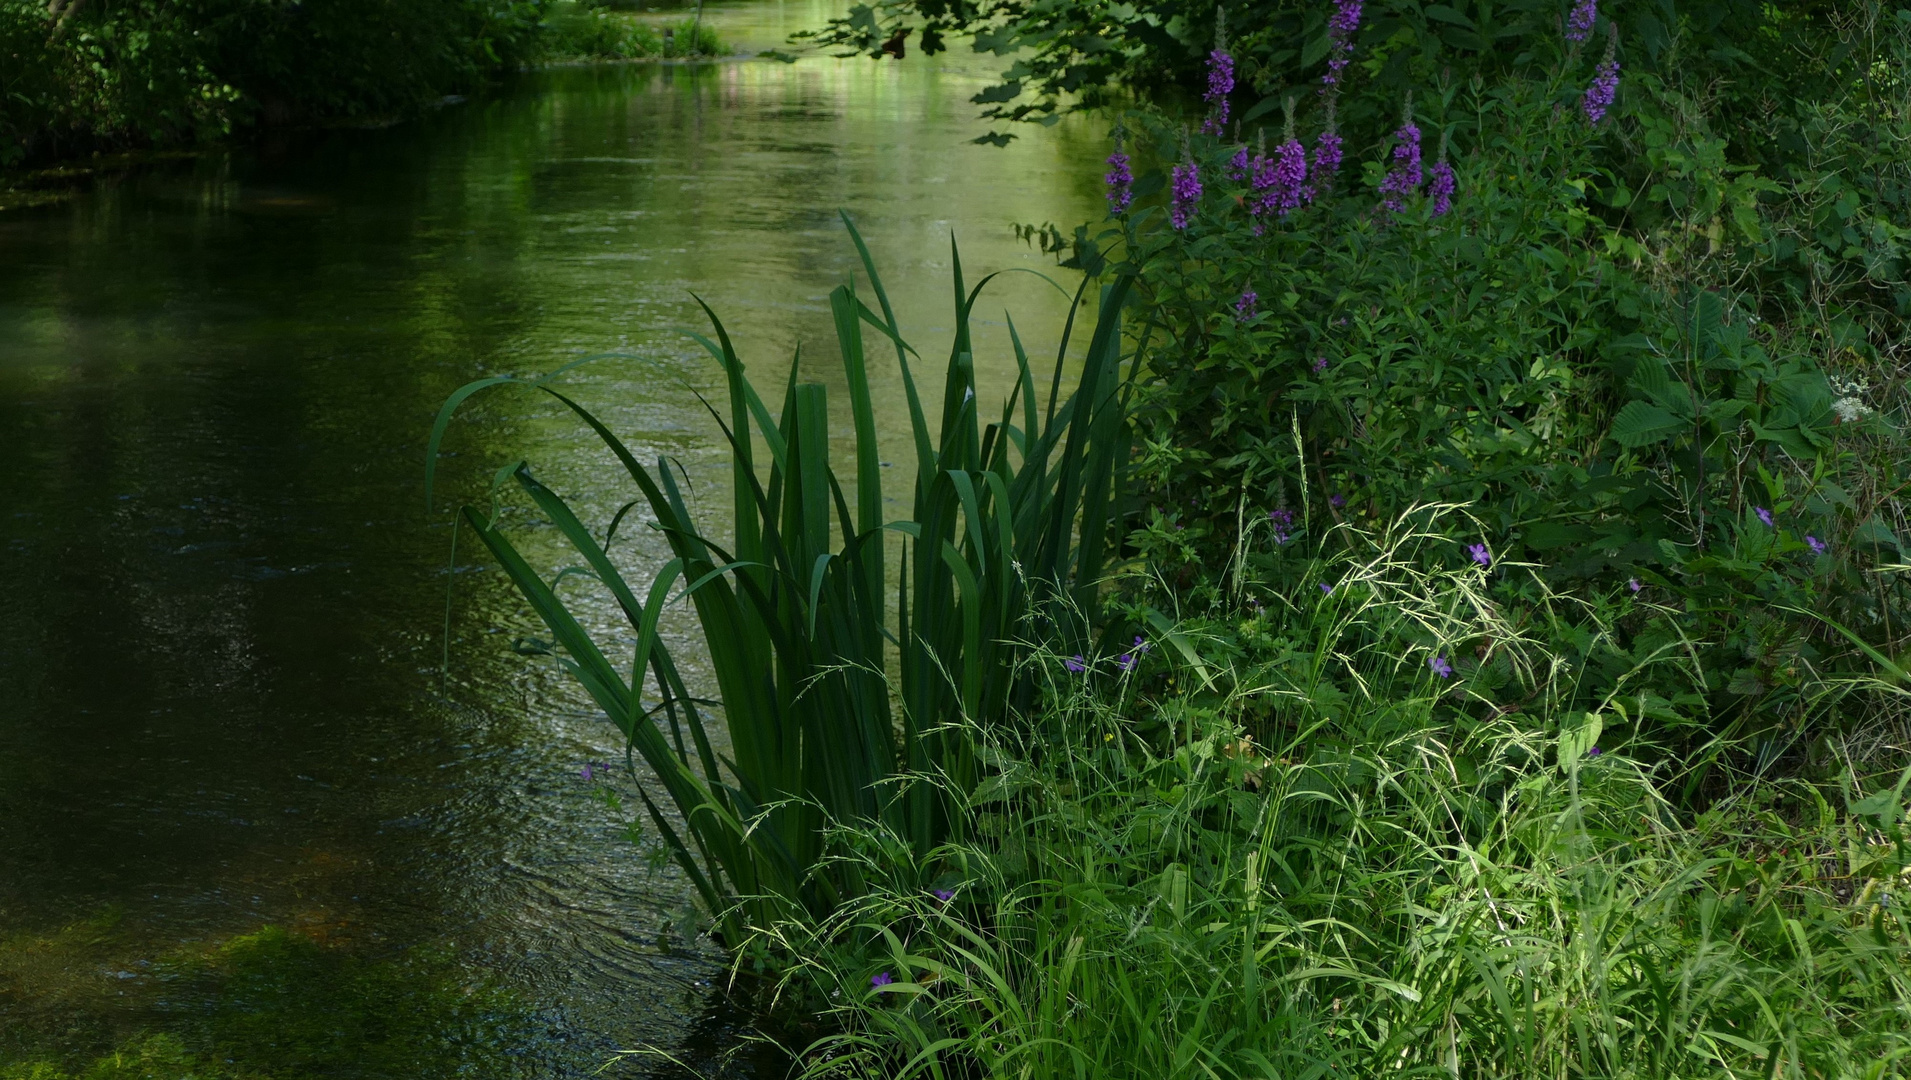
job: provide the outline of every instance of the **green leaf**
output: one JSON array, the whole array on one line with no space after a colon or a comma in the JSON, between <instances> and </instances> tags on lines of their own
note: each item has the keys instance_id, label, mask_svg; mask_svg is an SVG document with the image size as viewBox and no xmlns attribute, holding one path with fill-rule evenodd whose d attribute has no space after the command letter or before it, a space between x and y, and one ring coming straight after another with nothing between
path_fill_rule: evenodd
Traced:
<instances>
[{"instance_id":1,"label":"green leaf","mask_svg":"<svg viewBox=\"0 0 1911 1080\"><path fill-rule=\"evenodd\" d=\"M1664 441L1685 428L1685 423L1664 408L1641 401L1633 401L1625 406L1614 419L1611 435L1613 439L1628 449L1634 449Z\"/></svg>"}]
</instances>

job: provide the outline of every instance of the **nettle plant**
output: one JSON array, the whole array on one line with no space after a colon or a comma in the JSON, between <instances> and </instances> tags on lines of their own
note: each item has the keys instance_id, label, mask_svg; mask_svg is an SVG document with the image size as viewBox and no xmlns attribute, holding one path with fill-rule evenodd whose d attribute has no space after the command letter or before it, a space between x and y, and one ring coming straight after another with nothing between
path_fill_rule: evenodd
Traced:
<instances>
[{"instance_id":1,"label":"nettle plant","mask_svg":"<svg viewBox=\"0 0 1911 1080\"><path fill-rule=\"evenodd\" d=\"M1337 523L1368 527L1430 502L1468 504L1482 534L1452 537L1451 560L1546 566L1542 576L1502 575L1501 599L1547 605L1563 589L1624 631L1583 660L1591 697L1668 649L1690 658L1684 671L1640 688L1639 711L1675 742L1794 729L1824 699L1825 674L1839 656L1871 664L1854 643L1887 637L1890 614L1868 598L1860 559L1897 539L1839 486L1841 419L1833 392L1815 362L1757 320L1725 284L1693 279L1668 289L1645 248L1617 228L1587 196L1610 178L1602 163L1620 118L1618 43L1583 2L1563 22L1558 60L1548 72L1409 98L1393 137L1377 149L1345 145L1334 121L1344 64L1332 66L1303 110L1290 100L1282 135L1237 135L1226 114L1231 65L1220 42L1211 57L1210 113L1199 130L1132 122L1119 135L1108 178L1112 227L1099 238L1152 306L1137 467L1160 507L1138 541L1187 596L1235 600L1225 576L1201 572L1240 553L1276 591L1299 590ZM1135 179L1124 138L1149 138L1168 169ZM1360 5L1342 0L1333 18L1335 57L1350 56Z\"/></svg>"}]
</instances>

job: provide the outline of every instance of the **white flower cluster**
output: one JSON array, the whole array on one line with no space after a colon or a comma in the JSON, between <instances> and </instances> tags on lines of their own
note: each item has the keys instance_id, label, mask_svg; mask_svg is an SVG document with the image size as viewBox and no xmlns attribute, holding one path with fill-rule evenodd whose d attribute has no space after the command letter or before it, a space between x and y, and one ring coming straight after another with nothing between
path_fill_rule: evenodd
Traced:
<instances>
[{"instance_id":1,"label":"white flower cluster","mask_svg":"<svg viewBox=\"0 0 1911 1080\"><path fill-rule=\"evenodd\" d=\"M1852 423L1873 415L1876 411L1864 403L1864 396L1870 389L1868 380L1862 376L1844 376L1833 374L1826 377L1834 396L1833 409L1842 423Z\"/></svg>"}]
</instances>

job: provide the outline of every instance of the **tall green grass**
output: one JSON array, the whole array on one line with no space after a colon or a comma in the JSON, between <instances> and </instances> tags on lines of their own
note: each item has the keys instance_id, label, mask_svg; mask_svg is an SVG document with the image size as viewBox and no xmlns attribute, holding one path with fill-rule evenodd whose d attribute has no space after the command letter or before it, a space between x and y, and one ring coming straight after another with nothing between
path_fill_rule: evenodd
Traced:
<instances>
[{"instance_id":1,"label":"tall green grass","mask_svg":"<svg viewBox=\"0 0 1911 1080\"><path fill-rule=\"evenodd\" d=\"M1077 386L1064 400L1060 393L1073 316L1058 346L1044 409L1026 350L1011 329L1018 380L995 422L981 420L969 315L992 275L968 288L952 241L954 338L935 421L918 396L909 347L861 237L849 226L880 315L847 284L830 295L854 438L842 475L830 443L831 402L793 360L781 407L773 414L752 383L721 320L706 307L714 337L698 337L727 375L728 409L710 414L732 450L734 502L726 546L688 510L666 460L647 466L594 414L548 379L530 383L565 404L619 461L675 556L659 570L619 567L570 504L521 463L511 474L620 608L637 643L627 657L587 632L554 587L486 513L467 505L461 518L496 558L553 635L553 650L656 774L686 827L681 830L646 796L652 820L729 940L794 910L821 917L865 889L865 871L854 862L830 857L829 829L844 823L879 824L924 857L963 832L952 799L983 775L970 733L995 729L1035 696L1016 659L1032 634L1070 651L1088 648L1085 619L1030 624L1032 606L1065 596L1087 611L1111 550L1119 466L1125 455L1120 318L1127 282L1104 289ZM886 517L864 333L894 350L908 404L915 470L912 512L905 521ZM712 717L692 692L657 629L664 605L686 597L695 607L719 694L729 756L720 755ZM486 378L462 388L445 403L431 436L430 461L456 409L475 392L515 380ZM900 536L900 566L889 566L885 537Z\"/></svg>"},{"instance_id":2,"label":"tall green grass","mask_svg":"<svg viewBox=\"0 0 1911 1080\"><path fill-rule=\"evenodd\" d=\"M1674 814L1652 769L1599 743L1629 721L1622 696L1591 712L1565 712L1575 672L1536 647L1552 630L1509 624L1486 595L1483 568L1429 576L1417 547L1451 542L1429 526L1374 539L1348 536L1349 558L1319 567L1321 585L1241 617L1235 640L1263 639L1252 655L1227 656L1189 630L1213 682L1160 649L1140 669L1073 671L1059 654L1023 658L1046 682L1041 739L990 741L1006 765L992 784L961 799L974 829L923 858L876 828L843 837L873 888L826 920L792 919L759 929L780 953L801 959L785 989L832 1012L844 1030L807 1052L808 1077L1181 1078L1442 1076L1476 1078L1897 1077L1911 1068L1911 938L1902 919L1908 857L1899 776L1864 798L1797 785L1748 787L1697 819ZM952 897L920 886L930 867L963 867ZM1452 656L1457 673L1442 679L1426 660Z\"/></svg>"}]
</instances>

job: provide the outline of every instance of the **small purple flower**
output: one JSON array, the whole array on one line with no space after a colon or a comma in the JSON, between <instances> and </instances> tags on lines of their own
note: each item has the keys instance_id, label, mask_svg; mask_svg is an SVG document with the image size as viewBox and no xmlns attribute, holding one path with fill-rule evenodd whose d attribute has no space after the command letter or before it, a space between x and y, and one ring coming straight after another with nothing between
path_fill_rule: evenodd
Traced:
<instances>
[{"instance_id":1,"label":"small purple flower","mask_svg":"<svg viewBox=\"0 0 1911 1080\"><path fill-rule=\"evenodd\" d=\"M1758 518L1765 526L1770 527L1774 526L1774 520L1772 514L1768 509L1761 507L1754 507L1755 514Z\"/></svg>"},{"instance_id":2,"label":"small purple flower","mask_svg":"<svg viewBox=\"0 0 1911 1080\"><path fill-rule=\"evenodd\" d=\"M1241 146L1229 161L1228 180L1235 182L1242 182L1247 180L1252 172L1253 166L1246 146Z\"/></svg>"},{"instance_id":3,"label":"small purple flower","mask_svg":"<svg viewBox=\"0 0 1911 1080\"><path fill-rule=\"evenodd\" d=\"M1491 567L1492 557L1488 548L1482 543L1467 545L1468 554L1474 562L1483 567Z\"/></svg>"},{"instance_id":4,"label":"small purple flower","mask_svg":"<svg viewBox=\"0 0 1911 1080\"><path fill-rule=\"evenodd\" d=\"M1273 157L1263 159L1258 163L1253 180L1254 199L1250 206L1251 212L1258 216L1273 212L1282 218L1313 199L1314 192L1307 184L1307 154L1300 141L1290 138L1277 147Z\"/></svg>"},{"instance_id":5,"label":"small purple flower","mask_svg":"<svg viewBox=\"0 0 1911 1080\"><path fill-rule=\"evenodd\" d=\"M1443 679L1451 677L1453 670L1450 664L1443 655L1436 655L1428 659L1429 666L1434 673Z\"/></svg>"},{"instance_id":6,"label":"small purple flower","mask_svg":"<svg viewBox=\"0 0 1911 1080\"><path fill-rule=\"evenodd\" d=\"M891 985L896 981L893 975L889 971L884 971L872 976L870 981L873 988L879 988Z\"/></svg>"},{"instance_id":7,"label":"small purple flower","mask_svg":"<svg viewBox=\"0 0 1911 1080\"><path fill-rule=\"evenodd\" d=\"M594 769L592 764L585 763L580 770L580 775L583 780L587 782L592 781L594 777Z\"/></svg>"},{"instance_id":8,"label":"small purple flower","mask_svg":"<svg viewBox=\"0 0 1911 1080\"><path fill-rule=\"evenodd\" d=\"M1329 128L1317 136L1313 157L1313 174L1317 189L1324 192L1336 175L1343 157L1343 139L1337 132Z\"/></svg>"},{"instance_id":9,"label":"small purple flower","mask_svg":"<svg viewBox=\"0 0 1911 1080\"><path fill-rule=\"evenodd\" d=\"M1590 748L1586 755L1589 758L1597 757L1601 755L1603 751L1599 747L1595 746Z\"/></svg>"},{"instance_id":10,"label":"small purple flower","mask_svg":"<svg viewBox=\"0 0 1911 1080\"><path fill-rule=\"evenodd\" d=\"M580 777L587 782L592 781L600 774L608 774L611 770L611 765L604 763L590 762L584 764L580 770Z\"/></svg>"},{"instance_id":11,"label":"small purple flower","mask_svg":"<svg viewBox=\"0 0 1911 1080\"><path fill-rule=\"evenodd\" d=\"M1173 227L1178 230L1186 228L1203 194L1198 165L1191 161L1173 166L1171 183L1172 200L1170 214Z\"/></svg>"},{"instance_id":12,"label":"small purple flower","mask_svg":"<svg viewBox=\"0 0 1911 1080\"><path fill-rule=\"evenodd\" d=\"M1443 216L1450 211L1452 199L1456 186L1456 177L1452 167L1445 159L1435 163L1431 169L1430 197L1431 201L1431 215L1435 217Z\"/></svg>"},{"instance_id":13,"label":"small purple flower","mask_svg":"<svg viewBox=\"0 0 1911 1080\"><path fill-rule=\"evenodd\" d=\"M1392 152L1394 164L1381 183L1382 207L1390 213L1399 213L1405 209L1407 197L1417 192L1423 181L1421 142L1421 131L1411 120L1407 120L1395 133L1396 144Z\"/></svg>"},{"instance_id":14,"label":"small purple flower","mask_svg":"<svg viewBox=\"0 0 1911 1080\"><path fill-rule=\"evenodd\" d=\"M1340 509L1345 507L1347 501L1345 497L1338 493L1330 495L1328 502L1330 506L1336 509Z\"/></svg>"},{"instance_id":15,"label":"small purple flower","mask_svg":"<svg viewBox=\"0 0 1911 1080\"><path fill-rule=\"evenodd\" d=\"M1078 674L1086 672L1087 664L1082 654L1077 654L1065 660L1064 665L1067 671Z\"/></svg>"},{"instance_id":16,"label":"small purple flower","mask_svg":"<svg viewBox=\"0 0 1911 1080\"><path fill-rule=\"evenodd\" d=\"M1590 124L1597 125L1603 120L1615 100L1618 87L1620 66L1616 58L1616 34L1609 33L1608 45L1604 57L1596 69L1594 80L1584 93L1581 104L1583 113Z\"/></svg>"},{"instance_id":17,"label":"small purple flower","mask_svg":"<svg viewBox=\"0 0 1911 1080\"><path fill-rule=\"evenodd\" d=\"M1636 594L1640 592L1643 587L1637 578L1633 577L1628 580L1628 587L1632 593Z\"/></svg>"},{"instance_id":18,"label":"small purple flower","mask_svg":"<svg viewBox=\"0 0 1911 1080\"><path fill-rule=\"evenodd\" d=\"M1210 107L1210 112L1202 124L1203 134L1220 135L1230 115L1229 96L1235 88L1234 61L1231 55L1224 49L1218 47L1210 52L1208 70L1208 87L1203 99Z\"/></svg>"},{"instance_id":19,"label":"small purple flower","mask_svg":"<svg viewBox=\"0 0 1911 1080\"><path fill-rule=\"evenodd\" d=\"M1582 43L1590 37L1597 20L1597 0L1579 0L1568 15L1565 32L1565 38L1574 44Z\"/></svg>"},{"instance_id":20,"label":"small purple flower","mask_svg":"<svg viewBox=\"0 0 1911 1080\"><path fill-rule=\"evenodd\" d=\"M1278 508L1268 513L1268 518L1273 528L1277 544L1285 544L1290 538L1294 525L1295 519L1292 511L1285 508Z\"/></svg>"},{"instance_id":21,"label":"small purple flower","mask_svg":"<svg viewBox=\"0 0 1911 1080\"><path fill-rule=\"evenodd\" d=\"M1318 586L1324 595L1331 595L1333 588L1332 584L1324 583L1320 583Z\"/></svg>"},{"instance_id":22,"label":"small purple flower","mask_svg":"<svg viewBox=\"0 0 1911 1080\"><path fill-rule=\"evenodd\" d=\"M1311 366L1311 370L1316 374L1324 373L1328 367L1328 359L1324 356L1318 356Z\"/></svg>"},{"instance_id":23,"label":"small purple flower","mask_svg":"<svg viewBox=\"0 0 1911 1080\"><path fill-rule=\"evenodd\" d=\"M956 894L954 890L943 888L935 888L931 890L931 895L940 901L946 903L952 900Z\"/></svg>"},{"instance_id":24,"label":"small purple flower","mask_svg":"<svg viewBox=\"0 0 1911 1080\"><path fill-rule=\"evenodd\" d=\"M1826 542L1818 538L1814 535L1807 535L1805 539L1808 545L1815 554L1822 556L1828 552L1829 546Z\"/></svg>"},{"instance_id":25,"label":"small purple flower","mask_svg":"<svg viewBox=\"0 0 1911 1080\"><path fill-rule=\"evenodd\" d=\"M1244 320L1252 318L1257 313L1258 294L1250 289L1242 292L1234 307L1237 319Z\"/></svg>"},{"instance_id":26,"label":"small purple flower","mask_svg":"<svg viewBox=\"0 0 1911 1080\"><path fill-rule=\"evenodd\" d=\"M1123 150L1121 137L1117 134L1115 149L1106 160L1111 170L1105 174L1106 196L1112 214L1119 215L1126 212L1132 201L1131 187L1133 180L1129 158Z\"/></svg>"},{"instance_id":27,"label":"small purple flower","mask_svg":"<svg viewBox=\"0 0 1911 1080\"><path fill-rule=\"evenodd\" d=\"M1342 72L1349 62L1348 56L1353 50L1352 38L1359 28L1362 8L1362 0L1336 0L1336 9L1329 18L1328 25L1330 44L1328 70L1322 81L1327 87L1337 86Z\"/></svg>"},{"instance_id":28,"label":"small purple flower","mask_svg":"<svg viewBox=\"0 0 1911 1080\"><path fill-rule=\"evenodd\" d=\"M1152 646L1142 636L1138 635L1133 639L1133 645L1134 651L1138 654L1146 654L1152 650Z\"/></svg>"}]
</instances>

